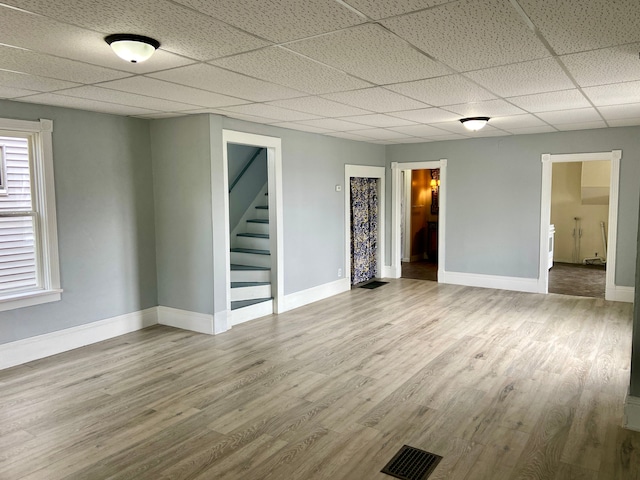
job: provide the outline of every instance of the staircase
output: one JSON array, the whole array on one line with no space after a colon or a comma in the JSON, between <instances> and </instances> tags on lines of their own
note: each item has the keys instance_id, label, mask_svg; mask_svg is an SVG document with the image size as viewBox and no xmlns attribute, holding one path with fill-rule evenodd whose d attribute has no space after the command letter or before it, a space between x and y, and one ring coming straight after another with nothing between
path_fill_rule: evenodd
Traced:
<instances>
[{"instance_id":1,"label":"staircase","mask_svg":"<svg viewBox=\"0 0 640 480\"><path fill-rule=\"evenodd\" d=\"M272 313L271 272L271 264L269 226L269 211L267 197L268 193L260 196L263 200L254 202L249 209L249 214L240 233L236 233L231 239L231 273L231 309L234 313L234 324L243 321ZM245 315L239 315L241 309L246 309Z\"/></svg>"}]
</instances>

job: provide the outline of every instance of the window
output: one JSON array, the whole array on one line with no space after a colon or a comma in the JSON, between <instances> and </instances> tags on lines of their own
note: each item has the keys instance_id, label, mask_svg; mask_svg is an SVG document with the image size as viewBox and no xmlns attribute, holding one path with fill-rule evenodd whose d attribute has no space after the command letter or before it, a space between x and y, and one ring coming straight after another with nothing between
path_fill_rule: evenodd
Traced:
<instances>
[{"instance_id":1,"label":"window","mask_svg":"<svg viewBox=\"0 0 640 480\"><path fill-rule=\"evenodd\" d=\"M37 122L0 119L0 311L59 300L61 291L60 287L52 151L52 133L53 121L41 120Z\"/></svg>"}]
</instances>

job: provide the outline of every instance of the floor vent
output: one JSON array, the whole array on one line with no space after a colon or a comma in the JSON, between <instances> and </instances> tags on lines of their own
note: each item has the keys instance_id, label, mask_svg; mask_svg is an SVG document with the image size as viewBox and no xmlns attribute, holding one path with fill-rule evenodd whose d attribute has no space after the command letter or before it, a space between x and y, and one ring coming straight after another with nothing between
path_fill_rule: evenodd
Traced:
<instances>
[{"instance_id":1,"label":"floor vent","mask_svg":"<svg viewBox=\"0 0 640 480\"><path fill-rule=\"evenodd\" d=\"M426 480L436 468L442 457L410 446L404 445L387 465L381 471L381 472L394 477L405 480Z\"/></svg>"},{"instance_id":2,"label":"floor vent","mask_svg":"<svg viewBox=\"0 0 640 480\"><path fill-rule=\"evenodd\" d=\"M365 284L359 286L359 288L372 289L374 289L382 286L388 284L388 282L376 281L372 281Z\"/></svg>"}]
</instances>

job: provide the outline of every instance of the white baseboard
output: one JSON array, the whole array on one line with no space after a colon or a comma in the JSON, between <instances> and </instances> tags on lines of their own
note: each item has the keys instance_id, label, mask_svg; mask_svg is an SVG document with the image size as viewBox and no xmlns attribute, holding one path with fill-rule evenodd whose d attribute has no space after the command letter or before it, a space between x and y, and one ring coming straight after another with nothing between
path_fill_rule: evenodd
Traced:
<instances>
[{"instance_id":1,"label":"white baseboard","mask_svg":"<svg viewBox=\"0 0 640 480\"><path fill-rule=\"evenodd\" d=\"M350 290L351 286L347 277L339 280L307 289L305 290L284 296L281 302L280 309L280 313L282 313L317 301L325 299L330 297Z\"/></svg>"},{"instance_id":2,"label":"white baseboard","mask_svg":"<svg viewBox=\"0 0 640 480\"><path fill-rule=\"evenodd\" d=\"M630 430L639 431L640 433L640 397L630 396L632 395L627 394L625 401L624 408L623 427Z\"/></svg>"},{"instance_id":3,"label":"white baseboard","mask_svg":"<svg viewBox=\"0 0 640 480\"><path fill-rule=\"evenodd\" d=\"M443 271L439 273L438 282L441 283L497 289L534 293L538 293L538 278L507 277L503 276L455 272Z\"/></svg>"},{"instance_id":4,"label":"white baseboard","mask_svg":"<svg viewBox=\"0 0 640 480\"><path fill-rule=\"evenodd\" d=\"M392 266L383 266L382 269L382 277L385 278L400 278L401 274L400 273L400 269L396 267Z\"/></svg>"},{"instance_id":5,"label":"white baseboard","mask_svg":"<svg viewBox=\"0 0 640 480\"><path fill-rule=\"evenodd\" d=\"M189 311L163 306L158 307L158 322L159 324L196 332L212 335L215 333L214 324L214 319L213 315Z\"/></svg>"},{"instance_id":6,"label":"white baseboard","mask_svg":"<svg viewBox=\"0 0 640 480\"><path fill-rule=\"evenodd\" d=\"M607 290L605 297L606 300L630 303L634 303L635 291L635 287L619 286L615 285L612 290Z\"/></svg>"},{"instance_id":7,"label":"white baseboard","mask_svg":"<svg viewBox=\"0 0 640 480\"><path fill-rule=\"evenodd\" d=\"M54 332L0 345L0 369L4 369L102 341L154 325L158 323L158 317L157 306L145 310L122 315Z\"/></svg>"},{"instance_id":8,"label":"white baseboard","mask_svg":"<svg viewBox=\"0 0 640 480\"><path fill-rule=\"evenodd\" d=\"M236 310L232 310L228 312L228 325L233 326L252 320L273 314L273 300L270 300Z\"/></svg>"}]
</instances>

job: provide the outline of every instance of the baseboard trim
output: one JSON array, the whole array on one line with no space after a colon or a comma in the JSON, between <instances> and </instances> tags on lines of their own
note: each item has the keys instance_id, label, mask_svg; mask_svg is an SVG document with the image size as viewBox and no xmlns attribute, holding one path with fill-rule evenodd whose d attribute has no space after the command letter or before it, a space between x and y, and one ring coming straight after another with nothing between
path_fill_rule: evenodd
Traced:
<instances>
[{"instance_id":1,"label":"baseboard trim","mask_svg":"<svg viewBox=\"0 0 640 480\"><path fill-rule=\"evenodd\" d=\"M636 431L640 432L640 397L631 396L630 394L627 394L625 401L624 408L623 427L627 429Z\"/></svg>"},{"instance_id":2,"label":"baseboard trim","mask_svg":"<svg viewBox=\"0 0 640 480\"><path fill-rule=\"evenodd\" d=\"M270 300L235 310L228 311L228 325L233 326L252 320L266 316L274 313L273 306L273 300Z\"/></svg>"},{"instance_id":3,"label":"baseboard trim","mask_svg":"<svg viewBox=\"0 0 640 480\"><path fill-rule=\"evenodd\" d=\"M214 319L213 315L200 313L163 306L158 307L158 323L164 325L191 331L212 335L215 333L214 324Z\"/></svg>"},{"instance_id":4,"label":"baseboard trim","mask_svg":"<svg viewBox=\"0 0 640 480\"><path fill-rule=\"evenodd\" d=\"M635 287L620 286L614 285L613 289L607 290L605 295L605 299L611 301L615 301L629 303L633 303L635 295Z\"/></svg>"},{"instance_id":5,"label":"baseboard trim","mask_svg":"<svg viewBox=\"0 0 640 480\"><path fill-rule=\"evenodd\" d=\"M392 266L383 266L382 269L382 277L385 278L391 278L395 279L400 278L401 274L400 276L399 268Z\"/></svg>"},{"instance_id":6,"label":"baseboard trim","mask_svg":"<svg viewBox=\"0 0 640 480\"><path fill-rule=\"evenodd\" d=\"M532 278L510 277L503 276L455 272L443 271L439 273L438 282L441 283L486 288L498 289L533 293L538 293L538 278Z\"/></svg>"},{"instance_id":7,"label":"baseboard trim","mask_svg":"<svg viewBox=\"0 0 640 480\"><path fill-rule=\"evenodd\" d=\"M130 313L37 336L5 344L0 345L0 370L61 353L112 338L148 327L158 323L158 315L157 306L144 310Z\"/></svg>"},{"instance_id":8,"label":"baseboard trim","mask_svg":"<svg viewBox=\"0 0 640 480\"><path fill-rule=\"evenodd\" d=\"M344 278L339 280L314 287L287 295L284 296L281 305L280 313L295 309L317 301L325 299L330 297L350 290L351 287L348 278Z\"/></svg>"}]
</instances>

